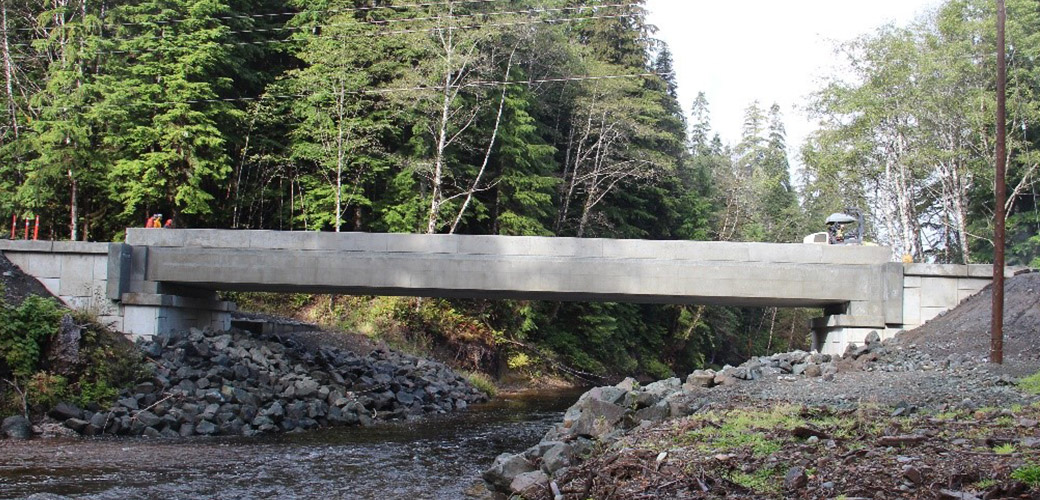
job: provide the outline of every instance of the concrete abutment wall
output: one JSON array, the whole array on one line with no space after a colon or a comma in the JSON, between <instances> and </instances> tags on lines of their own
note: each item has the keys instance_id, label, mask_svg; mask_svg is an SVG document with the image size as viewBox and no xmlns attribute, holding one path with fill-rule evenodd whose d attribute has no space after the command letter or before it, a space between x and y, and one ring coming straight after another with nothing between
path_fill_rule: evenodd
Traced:
<instances>
[{"instance_id":1,"label":"concrete abutment wall","mask_svg":"<svg viewBox=\"0 0 1040 500\"><path fill-rule=\"evenodd\" d=\"M141 337L149 338L158 333L186 329L192 327L230 328L230 314L235 305L217 300L216 293L209 290L174 287L144 280L143 276L147 255L147 248L133 249L126 244L55 241L22 241L0 240L0 252L24 272L40 281L48 291L70 307L93 315L100 323L134 338ZM132 252L137 254L136 267L132 258Z\"/></svg>"}]
</instances>

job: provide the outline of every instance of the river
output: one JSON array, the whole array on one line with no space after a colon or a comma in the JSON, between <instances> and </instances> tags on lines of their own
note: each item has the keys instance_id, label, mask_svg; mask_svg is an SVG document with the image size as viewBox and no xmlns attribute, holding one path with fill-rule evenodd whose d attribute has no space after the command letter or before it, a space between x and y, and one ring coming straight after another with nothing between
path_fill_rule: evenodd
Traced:
<instances>
[{"instance_id":1,"label":"river","mask_svg":"<svg viewBox=\"0 0 1040 500\"><path fill-rule=\"evenodd\" d=\"M468 410L411 422L392 423L369 427L333 428L302 433L246 438L198 438L175 440L136 438L65 439L60 438L25 441L0 440L0 498L20 498L36 493L51 493L77 498L106 499L147 498L195 498L378 499L459 499L480 480L480 474L501 452L518 452L538 442L550 425L560 420L563 410L577 399L579 391L529 393L500 396L488 404L471 406Z\"/></svg>"}]
</instances>

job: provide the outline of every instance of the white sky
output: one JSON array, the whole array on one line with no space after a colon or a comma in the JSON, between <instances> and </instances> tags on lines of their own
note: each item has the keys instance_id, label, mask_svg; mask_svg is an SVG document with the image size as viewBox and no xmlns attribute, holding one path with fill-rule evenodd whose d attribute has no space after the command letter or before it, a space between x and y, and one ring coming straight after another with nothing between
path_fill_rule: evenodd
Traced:
<instances>
[{"instance_id":1,"label":"white sky","mask_svg":"<svg viewBox=\"0 0 1040 500\"><path fill-rule=\"evenodd\" d=\"M800 165L797 155L804 139L814 127L801 107L809 94L820 87L822 81L840 61L833 49L838 42L852 39L888 23L904 25L942 3L938 0L647 0L648 22L659 27L656 37L666 42L673 54L680 102L687 113L698 92L705 92L710 105L713 128L727 144L736 144L740 136L744 109L757 98L764 110L775 102L781 106L788 135L787 144L792 165Z\"/></svg>"}]
</instances>

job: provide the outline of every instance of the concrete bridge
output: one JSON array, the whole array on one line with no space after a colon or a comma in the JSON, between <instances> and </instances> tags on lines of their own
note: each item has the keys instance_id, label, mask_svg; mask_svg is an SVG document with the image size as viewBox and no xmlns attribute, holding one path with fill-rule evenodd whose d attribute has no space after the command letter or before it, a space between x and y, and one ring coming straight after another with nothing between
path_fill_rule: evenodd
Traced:
<instances>
[{"instance_id":1,"label":"concrete bridge","mask_svg":"<svg viewBox=\"0 0 1040 500\"><path fill-rule=\"evenodd\" d=\"M127 335L143 336L190 327L228 328L234 304L218 300L217 291L225 290L508 299L800 307L821 307L826 314L812 323L816 347L825 352L841 352L849 342L861 342L867 333L876 329L884 337L918 325L952 307L990 282L992 266L959 266L892 263L889 248L860 246L484 236L163 229L128 229L126 243L37 242L0 240L0 252L71 306L88 310Z\"/></svg>"}]
</instances>

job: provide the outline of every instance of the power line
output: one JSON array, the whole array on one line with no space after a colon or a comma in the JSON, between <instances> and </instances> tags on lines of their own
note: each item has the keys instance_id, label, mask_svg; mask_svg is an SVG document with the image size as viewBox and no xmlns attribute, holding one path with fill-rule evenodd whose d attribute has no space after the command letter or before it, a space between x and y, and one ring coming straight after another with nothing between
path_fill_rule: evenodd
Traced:
<instances>
[{"instance_id":1,"label":"power line","mask_svg":"<svg viewBox=\"0 0 1040 500\"><path fill-rule=\"evenodd\" d=\"M613 80L623 79L668 76L674 73L645 72L641 73L605 75L579 75L560 77L551 77L523 80L479 80L448 86L449 89L509 86L511 85L526 86L538 84ZM190 104L203 104L298 99L313 96L317 93L300 93L296 94L271 94L254 97L243 97L204 99L173 101L161 101L150 104L157 105ZM430 91L444 91L444 86L419 85L408 87L384 88L354 90L344 91L344 95L383 95L395 93ZM84 105L79 107L93 107Z\"/></svg>"},{"instance_id":2,"label":"power line","mask_svg":"<svg viewBox=\"0 0 1040 500\"><path fill-rule=\"evenodd\" d=\"M420 33L433 33L454 30L469 30L483 28L522 26L545 24L558 24L594 20L628 18L634 16L630 14L620 14L618 15L590 16L573 18L536 20L496 23L486 23L446 27L437 27L391 31L380 31L368 33L361 33L346 35L314 35L313 38L333 40L346 40L360 38L369 38L377 36L390 36ZM219 45L232 46L261 45L283 43L297 43L309 41L306 39L285 38L285 39L218 43ZM98 51L93 54L137 54L157 52L154 48L145 50L124 50Z\"/></svg>"},{"instance_id":3,"label":"power line","mask_svg":"<svg viewBox=\"0 0 1040 500\"><path fill-rule=\"evenodd\" d=\"M448 15L440 15L427 17L361 21L354 23L336 23L302 26L289 26L266 28L258 28L228 31L224 35L255 33L270 33L305 30L320 28L340 27L360 24L364 25L385 26L397 23L414 23L419 22L453 20L469 18L483 18L513 15L527 15L548 13L577 12L593 9L618 8L633 7L633 3L616 3L591 6L552 8L542 8L512 11L500 11L470 14ZM129 38L125 37L102 38L111 41L145 39L157 39L162 37L158 35ZM30 44L15 44L25 46Z\"/></svg>"},{"instance_id":4,"label":"power line","mask_svg":"<svg viewBox=\"0 0 1040 500\"><path fill-rule=\"evenodd\" d=\"M431 33L450 30L467 30L492 27L502 27L544 24L558 24L591 20L628 18L637 16L634 14L616 14L608 15L573 17L554 19L537 19L511 22L491 23L483 23L454 26L439 26L424 28L388 31L380 31L342 35L314 35L315 38L320 38L338 40L345 40L353 38L367 38L375 36L389 36L419 33ZM285 39L218 43L227 46L260 45L279 43L290 43L304 41L300 39L287 38ZM252 33L257 33L304 29L313 27L299 28L277 28L246 30L232 32L237 34ZM146 50L123 50L97 51L92 54L119 54L156 52L153 48ZM10 46L32 48L32 43L19 43ZM102 40L128 41L137 39L116 38ZM150 37L150 39L159 39L159 37ZM364 23L377 25L380 23ZM631 4L616 4L620 5L633 5Z\"/></svg>"},{"instance_id":5,"label":"power line","mask_svg":"<svg viewBox=\"0 0 1040 500\"><path fill-rule=\"evenodd\" d=\"M423 18L410 18L390 19L374 21L360 21L361 24L369 24L377 26L384 26L396 23L415 23L425 21L435 21L454 20L470 18L486 18L496 16L514 16L538 14L548 14L548 12L561 12L586 10L597 8L630 7L636 5L632 3L611 3L599 5L585 5L574 7L532 8L525 10L511 10L487 12L479 12L479 14L465 14L445 16L441 15ZM316 27L324 28L350 25L342 23L334 23L311 26L289 26L278 28L271 28L252 30L247 29L231 31L227 33L247 33L257 31L279 31L303 29L310 29Z\"/></svg>"},{"instance_id":6,"label":"power line","mask_svg":"<svg viewBox=\"0 0 1040 500\"><path fill-rule=\"evenodd\" d=\"M306 9L295 11L285 11L273 13L249 14L244 14L224 16L215 16L210 19L225 21L230 20L258 19L294 16L300 14L319 14L326 13L330 14L354 12L361 12L385 10L399 10L415 8L417 9L441 6L477 4L487 4L514 0L459 0L455 1L433 2L394 5L351 7L327 9ZM146 26L154 24L176 24L192 20L185 18L177 18L179 19L161 20L150 23L134 22L122 22L109 24L108 26ZM17 28L16 31L39 31L39 28ZM601 7L601 5L592 5L587 8L594 8Z\"/></svg>"}]
</instances>

